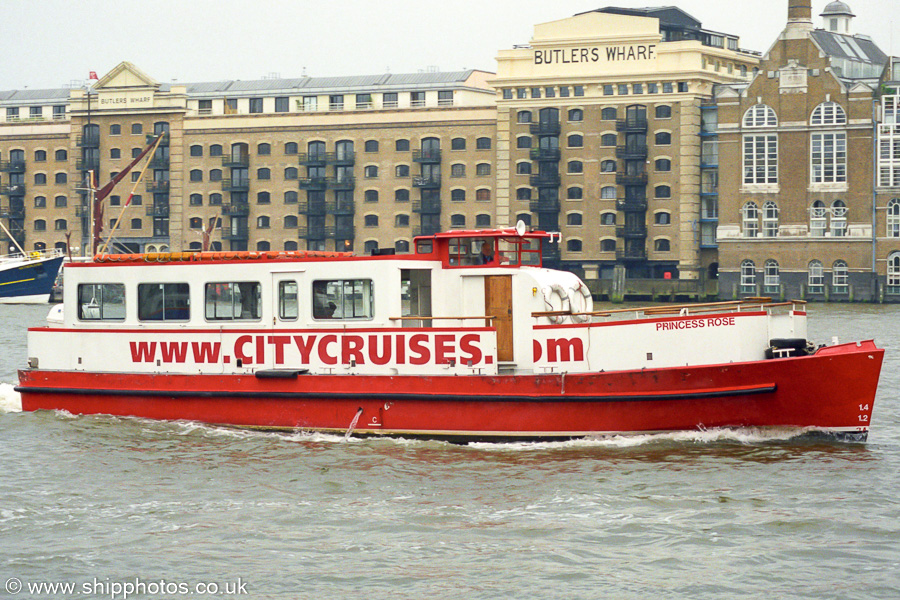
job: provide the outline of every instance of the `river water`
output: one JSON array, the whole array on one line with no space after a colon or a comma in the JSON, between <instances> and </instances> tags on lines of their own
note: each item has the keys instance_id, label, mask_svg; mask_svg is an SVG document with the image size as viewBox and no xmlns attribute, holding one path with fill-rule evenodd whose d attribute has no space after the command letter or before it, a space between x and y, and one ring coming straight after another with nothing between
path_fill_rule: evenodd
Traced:
<instances>
[{"instance_id":1,"label":"river water","mask_svg":"<svg viewBox=\"0 0 900 600\"><path fill-rule=\"evenodd\" d=\"M21 412L12 384L26 358L25 327L42 323L48 307L0 306L0 598L178 598L203 595L222 598L509 599L679 598L702 599L900 599L900 306L810 305L810 338L819 343L874 338L887 353L867 444L814 441L751 431L690 433L561 443L452 445L438 442L344 439L319 435L250 433L193 424ZM38 585L75 585L72 593Z\"/></svg>"}]
</instances>

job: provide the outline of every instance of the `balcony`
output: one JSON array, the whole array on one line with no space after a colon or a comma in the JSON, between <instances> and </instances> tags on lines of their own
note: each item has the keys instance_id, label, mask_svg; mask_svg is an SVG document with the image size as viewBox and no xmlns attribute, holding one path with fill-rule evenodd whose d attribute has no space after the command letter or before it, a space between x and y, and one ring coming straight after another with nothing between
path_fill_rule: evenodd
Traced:
<instances>
[{"instance_id":1,"label":"balcony","mask_svg":"<svg viewBox=\"0 0 900 600\"><path fill-rule=\"evenodd\" d=\"M98 172L100 167L100 162L99 158L91 158L87 159L80 159L76 160L76 170L80 172L91 171Z\"/></svg>"},{"instance_id":2,"label":"balcony","mask_svg":"<svg viewBox=\"0 0 900 600\"><path fill-rule=\"evenodd\" d=\"M326 177L311 177L307 178L302 178L298 179L299 190L326 190L328 181Z\"/></svg>"},{"instance_id":3,"label":"balcony","mask_svg":"<svg viewBox=\"0 0 900 600\"><path fill-rule=\"evenodd\" d=\"M433 175L431 176L421 176L413 177L412 181L413 187L429 189L439 188L441 185L441 175Z\"/></svg>"},{"instance_id":4,"label":"balcony","mask_svg":"<svg viewBox=\"0 0 900 600\"><path fill-rule=\"evenodd\" d=\"M15 196L24 196L25 192L25 184L4 184L0 186L0 195Z\"/></svg>"},{"instance_id":5,"label":"balcony","mask_svg":"<svg viewBox=\"0 0 900 600\"><path fill-rule=\"evenodd\" d=\"M648 122L645 116L639 117L628 117L625 119L620 119L616 121L616 131L621 132L646 132L648 128Z\"/></svg>"},{"instance_id":6,"label":"balcony","mask_svg":"<svg viewBox=\"0 0 900 600\"><path fill-rule=\"evenodd\" d=\"M640 225L634 225L616 228L616 237L623 238L647 238L647 227L642 224Z\"/></svg>"},{"instance_id":7,"label":"balcony","mask_svg":"<svg viewBox=\"0 0 900 600\"><path fill-rule=\"evenodd\" d=\"M169 132L163 133L163 138L161 142L160 141L160 146L169 146L170 139ZM145 138L148 145L154 142L159 134L157 132L152 134L146 134Z\"/></svg>"},{"instance_id":8,"label":"balcony","mask_svg":"<svg viewBox=\"0 0 900 600\"><path fill-rule=\"evenodd\" d=\"M328 189L339 190L353 190L355 186L355 178L351 176L344 176L332 179L330 178L326 180Z\"/></svg>"},{"instance_id":9,"label":"balcony","mask_svg":"<svg viewBox=\"0 0 900 600\"><path fill-rule=\"evenodd\" d=\"M647 259L647 253L645 248L641 247L642 248L632 248L624 250L616 250L616 260L622 262L626 262L643 261Z\"/></svg>"},{"instance_id":10,"label":"balcony","mask_svg":"<svg viewBox=\"0 0 900 600\"><path fill-rule=\"evenodd\" d=\"M305 166L322 166L327 165L328 153L322 152L316 152L312 153L299 153L299 164ZM333 154L332 156L332 163L333 161Z\"/></svg>"},{"instance_id":11,"label":"balcony","mask_svg":"<svg viewBox=\"0 0 900 600\"><path fill-rule=\"evenodd\" d=\"M163 218L168 218L170 213L170 208L168 204L159 205L151 204L146 207L146 215L150 217Z\"/></svg>"},{"instance_id":12,"label":"balcony","mask_svg":"<svg viewBox=\"0 0 900 600\"><path fill-rule=\"evenodd\" d=\"M618 211L633 212L642 212L646 211L648 205L646 199L616 199L616 208Z\"/></svg>"},{"instance_id":13,"label":"balcony","mask_svg":"<svg viewBox=\"0 0 900 600\"><path fill-rule=\"evenodd\" d=\"M309 215L309 214L318 215L322 215L326 214L326 203L323 201L306 202L298 202L298 214Z\"/></svg>"},{"instance_id":14,"label":"balcony","mask_svg":"<svg viewBox=\"0 0 900 600\"><path fill-rule=\"evenodd\" d=\"M412 151L412 158L414 162L430 164L436 164L441 162L442 155L440 149L421 149Z\"/></svg>"},{"instance_id":15,"label":"balcony","mask_svg":"<svg viewBox=\"0 0 900 600\"><path fill-rule=\"evenodd\" d=\"M303 226L298 228L298 239L324 240L326 237L325 232L326 228L324 226Z\"/></svg>"},{"instance_id":16,"label":"balcony","mask_svg":"<svg viewBox=\"0 0 900 600\"><path fill-rule=\"evenodd\" d=\"M440 233L441 229L439 225L431 224L417 224L412 229L412 237L425 236L429 236L434 235Z\"/></svg>"},{"instance_id":17,"label":"balcony","mask_svg":"<svg viewBox=\"0 0 900 600\"><path fill-rule=\"evenodd\" d=\"M226 168L248 168L250 163L249 156L250 155L241 154L237 155L222 156L222 166Z\"/></svg>"},{"instance_id":18,"label":"balcony","mask_svg":"<svg viewBox=\"0 0 900 600\"><path fill-rule=\"evenodd\" d=\"M616 173L616 182L618 185L633 186L646 186L648 181L648 177L647 173L634 174L620 173Z\"/></svg>"},{"instance_id":19,"label":"balcony","mask_svg":"<svg viewBox=\"0 0 900 600\"><path fill-rule=\"evenodd\" d=\"M561 152L559 148L534 148L530 150L530 158L533 160L547 162L558 162L561 157Z\"/></svg>"},{"instance_id":20,"label":"balcony","mask_svg":"<svg viewBox=\"0 0 900 600\"><path fill-rule=\"evenodd\" d=\"M420 200L414 201L412 209L414 213L427 214L439 214L441 211L441 202L438 198L433 200Z\"/></svg>"},{"instance_id":21,"label":"balcony","mask_svg":"<svg viewBox=\"0 0 900 600\"><path fill-rule=\"evenodd\" d=\"M646 159L648 155L648 146L645 144L627 144L627 145L616 146L616 157L621 159L640 160Z\"/></svg>"},{"instance_id":22,"label":"balcony","mask_svg":"<svg viewBox=\"0 0 900 600\"><path fill-rule=\"evenodd\" d=\"M324 228L326 237L328 238L341 239L351 239L355 238L355 227L352 225L348 225L344 226L330 226Z\"/></svg>"},{"instance_id":23,"label":"balcony","mask_svg":"<svg viewBox=\"0 0 900 600\"><path fill-rule=\"evenodd\" d=\"M169 157L154 156L148 164L148 169L169 169L170 165Z\"/></svg>"},{"instance_id":24,"label":"balcony","mask_svg":"<svg viewBox=\"0 0 900 600\"><path fill-rule=\"evenodd\" d=\"M152 180L146 182L146 191L149 193L169 193L170 184L169 180Z\"/></svg>"},{"instance_id":25,"label":"balcony","mask_svg":"<svg viewBox=\"0 0 900 600\"><path fill-rule=\"evenodd\" d=\"M99 132L76 136L76 146L83 148L99 148L100 137Z\"/></svg>"},{"instance_id":26,"label":"balcony","mask_svg":"<svg viewBox=\"0 0 900 600\"><path fill-rule=\"evenodd\" d=\"M340 151L342 152L328 153L327 152L326 159L327 164L338 166L352 166L355 162L355 151Z\"/></svg>"},{"instance_id":27,"label":"balcony","mask_svg":"<svg viewBox=\"0 0 900 600\"><path fill-rule=\"evenodd\" d=\"M20 220L25 218L25 211L24 206L20 207L14 207L4 206L0 208L0 218L14 219L18 219Z\"/></svg>"},{"instance_id":28,"label":"balcony","mask_svg":"<svg viewBox=\"0 0 900 600\"><path fill-rule=\"evenodd\" d=\"M222 204L222 214L226 216L237 217L248 216L250 211L248 203L244 203L238 202L239 203Z\"/></svg>"},{"instance_id":29,"label":"balcony","mask_svg":"<svg viewBox=\"0 0 900 600\"><path fill-rule=\"evenodd\" d=\"M534 187L559 187L561 182L560 174L556 173L542 173L530 176L530 185Z\"/></svg>"},{"instance_id":30,"label":"balcony","mask_svg":"<svg viewBox=\"0 0 900 600\"><path fill-rule=\"evenodd\" d=\"M0 161L0 172L14 173L25 172L26 168L26 160L9 160L7 161Z\"/></svg>"},{"instance_id":31,"label":"balcony","mask_svg":"<svg viewBox=\"0 0 900 600\"><path fill-rule=\"evenodd\" d=\"M355 203L352 201L335 201L326 203L325 209L327 213L339 216L351 216L355 214Z\"/></svg>"},{"instance_id":32,"label":"balcony","mask_svg":"<svg viewBox=\"0 0 900 600\"><path fill-rule=\"evenodd\" d=\"M24 229L16 227L10 229L10 233L13 240L17 242L19 246L23 246L25 243L25 233Z\"/></svg>"},{"instance_id":33,"label":"balcony","mask_svg":"<svg viewBox=\"0 0 900 600\"><path fill-rule=\"evenodd\" d=\"M249 229L247 225L239 225L222 229L222 239L228 241L246 241L249 237Z\"/></svg>"},{"instance_id":34,"label":"balcony","mask_svg":"<svg viewBox=\"0 0 900 600\"><path fill-rule=\"evenodd\" d=\"M560 211L561 207L559 200L532 200L529 204L529 210L534 213L541 212L548 212L557 213Z\"/></svg>"},{"instance_id":35,"label":"balcony","mask_svg":"<svg viewBox=\"0 0 900 600\"><path fill-rule=\"evenodd\" d=\"M561 131L561 123L557 121L558 122L540 122L531 124L530 129L530 133L535 135L552 136L558 136Z\"/></svg>"},{"instance_id":36,"label":"balcony","mask_svg":"<svg viewBox=\"0 0 900 600\"><path fill-rule=\"evenodd\" d=\"M249 190L250 184L248 179L229 179L222 179L222 190L225 192L248 192Z\"/></svg>"}]
</instances>

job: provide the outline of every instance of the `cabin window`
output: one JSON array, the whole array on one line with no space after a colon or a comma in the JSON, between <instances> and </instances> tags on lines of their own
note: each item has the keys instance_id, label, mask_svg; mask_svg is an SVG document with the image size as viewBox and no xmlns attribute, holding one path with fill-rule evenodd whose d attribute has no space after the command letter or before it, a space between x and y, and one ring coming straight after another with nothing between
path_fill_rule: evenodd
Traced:
<instances>
[{"instance_id":1,"label":"cabin window","mask_svg":"<svg viewBox=\"0 0 900 600\"><path fill-rule=\"evenodd\" d=\"M78 315L80 320L125 320L125 289L124 284L78 284Z\"/></svg>"},{"instance_id":2,"label":"cabin window","mask_svg":"<svg viewBox=\"0 0 900 600\"><path fill-rule=\"evenodd\" d=\"M298 293L298 284L294 281L281 281L278 288L279 308L279 318L283 320L296 320L299 316Z\"/></svg>"},{"instance_id":3,"label":"cabin window","mask_svg":"<svg viewBox=\"0 0 900 600\"><path fill-rule=\"evenodd\" d=\"M257 282L219 282L217 283L207 283L205 287L205 314L207 320L256 320L261 318L261 285Z\"/></svg>"},{"instance_id":4,"label":"cabin window","mask_svg":"<svg viewBox=\"0 0 900 600\"><path fill-rule=\"evenodd\" d=\"M189 285L185 283L138 284L138 318L142 321L187 321L190 317Z\"/></svg>"},{"instance_id":5,"label":"cabin window","mask_svg":"<svg viewBox=\"0 0 900 600\"><path fill-rule=\"evenodd\" d=\"M313 318L318 319L361 319L372 320L374 311L373 290L373 282L369 279L357 279L355 280L317 280L313 282Z\"/></svg>"}]
</instances>

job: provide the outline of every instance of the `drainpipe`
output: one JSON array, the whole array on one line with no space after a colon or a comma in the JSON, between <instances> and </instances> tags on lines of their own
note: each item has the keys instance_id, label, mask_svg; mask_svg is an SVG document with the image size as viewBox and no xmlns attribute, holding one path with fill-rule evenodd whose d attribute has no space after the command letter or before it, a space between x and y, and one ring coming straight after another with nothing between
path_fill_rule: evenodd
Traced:
<instances>
[{"instance_id":1,"label":"drainpipe","mask_svg":"<svg viewBox=\"0 0 900 600\"><path fill-rule=\"evenodd\" d=\"M877 251L877 233L876 229L877 223L877 195L878 157L878 139L877 100L873 99L872 110L873 129L872 156L873 160L872 181L872 247L871 266L873 277L875 283L873 291L876 298L878 295L878 279L876 267Z\"/></svg>"}]
</instances>

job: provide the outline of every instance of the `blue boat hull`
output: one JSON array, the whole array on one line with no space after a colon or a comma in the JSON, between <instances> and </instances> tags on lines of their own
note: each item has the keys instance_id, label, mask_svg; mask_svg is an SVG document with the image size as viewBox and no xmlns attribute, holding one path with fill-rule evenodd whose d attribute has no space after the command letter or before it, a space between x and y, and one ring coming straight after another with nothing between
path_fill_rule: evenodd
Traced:
<instances>
[{"instance_id":1,"label":"blue boat hull","mask_svg":"<svg viewBox=\"0 0 900 600\"><path fill-rule=\"evenodd\" d=\"M5 265L0 262L0 303L37 303L48 302L54 284L64 259L61 255L57 257L23 262L16 261Z\"/></svg>"}]
</instances>

